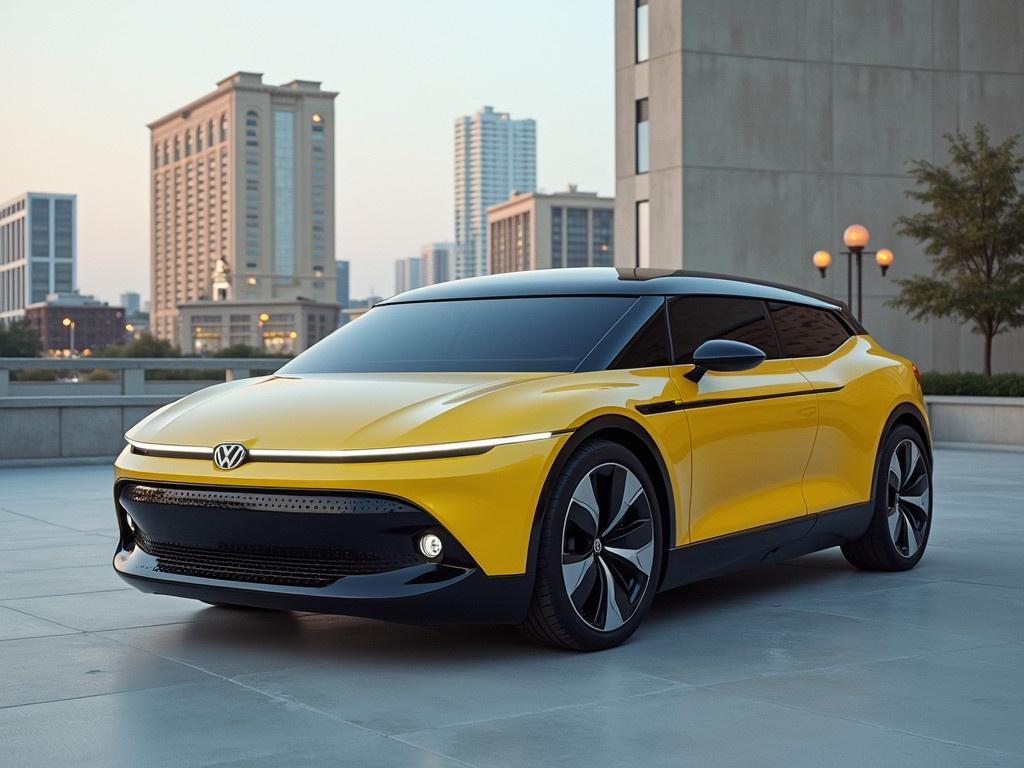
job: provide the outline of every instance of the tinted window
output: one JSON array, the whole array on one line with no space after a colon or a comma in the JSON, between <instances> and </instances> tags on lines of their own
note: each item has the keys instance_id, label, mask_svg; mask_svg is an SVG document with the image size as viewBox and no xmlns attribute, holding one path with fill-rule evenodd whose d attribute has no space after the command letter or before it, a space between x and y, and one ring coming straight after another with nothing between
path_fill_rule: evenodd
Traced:
<instances>
[{"instance_id":1,"label":"tinted window","mask_svg":"<svg viewBox=\"0 0 1024 768\"><path fill-rule=\"evenodd\" d=\"M730 339L750 344L764 351L768 358L779 357L777 343L762 302L758 300L727 297L684 296L672 299L669 305L669 311L672 340L676 364L692 363L693 352L704 342L713 339Z\"/></svg>"},{"instance_id":2,"label":"tinted window","mask_svg":"<svg viewBox=\"0 0 1024 768\"><path fill-rule=\"evenodd\" d=\"M281 373L494 371L574 371L585 356L635 301L632 297L588 297L576 296L470 300L383 305L352 321L281 369Z\"/></svg>"},{"instance_id":3,"label":"tinted window","mask_svg":"<svg viewBox=\"0 0 1024 768\"><path fill-rule=\"evenodd\" d=\"M665 311L663 307L658 309L610 365L608 369L629 369L669 365L669 345Z\"/></svg>"},{"instance_id":4,"label":"tinted window","mask_svg":"<svg viewBox=\"0 0 1024 768\"><path fill-rule=\"evenodd\" d=\"M850 335L838 318L832 312L799 305L773 303L768 306L786 357L809 357L827 355L840 346Z\"/></svg>"}]
</instances>

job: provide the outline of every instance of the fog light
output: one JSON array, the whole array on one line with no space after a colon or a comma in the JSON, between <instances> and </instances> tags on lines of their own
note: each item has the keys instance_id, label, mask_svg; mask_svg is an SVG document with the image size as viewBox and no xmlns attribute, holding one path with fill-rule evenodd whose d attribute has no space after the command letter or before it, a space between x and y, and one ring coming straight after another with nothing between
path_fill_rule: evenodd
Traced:
<instances>
[{"instance_id":1,"label":"fog light","mask_svg":"<svg viewBox=\"0 0 1024 768\"><path fill-rule=\"evenodd\" d=\"M418 545L420 552L429 559L436 559L441 555L443 547L441 539L435 534L431 533L427 533L420 538Z\"/></svg>"}]
</instances>

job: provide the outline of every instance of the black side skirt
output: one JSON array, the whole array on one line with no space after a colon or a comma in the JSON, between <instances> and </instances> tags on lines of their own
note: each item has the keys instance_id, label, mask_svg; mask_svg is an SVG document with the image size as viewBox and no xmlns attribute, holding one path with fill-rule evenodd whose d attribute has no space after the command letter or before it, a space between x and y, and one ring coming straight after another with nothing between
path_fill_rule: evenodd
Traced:
<instances>
[{"instance_id":1,"label":"black side skirt","mask_svg":"<svg viewBox=\"0 0 1024 768\"><path fill-rule=\"evenodd\" d=\"M808 515L754 529L670 549L667 554L666 568L659 591L670 589L678 586L759 566L779 562L843 544L858 538L868 529L874 509L873 500L813 515Z\"/></svg>"}]
</instances>

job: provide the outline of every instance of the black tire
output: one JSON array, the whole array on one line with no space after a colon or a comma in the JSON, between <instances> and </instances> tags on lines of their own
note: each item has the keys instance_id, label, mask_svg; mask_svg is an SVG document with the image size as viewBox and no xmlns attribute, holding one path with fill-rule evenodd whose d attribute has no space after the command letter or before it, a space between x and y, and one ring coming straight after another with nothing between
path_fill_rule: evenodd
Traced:
<instances>
[{"instance_id":1,"label":"black tire","mask_svg":"<svg viewBox=\"0 0 1024 768\"><path fill-rule=\"evenodd\" d=\"M558 647L583 651L595 651L619 645L632 635L650 608L656 591L664 552L661 518L654 486L641 461L621 444L598 438L582 445L570 458L558 476L543 510L534 592L523 629L535 641ZM587 517L590 506L580 503L573 493L585 492L584 479L599 510ZM582 569L571 597L568 583L576 577L571 569ZM592 522L596 532L588 545L585 527ZM632 502L622 501L628 494ZM609 582L612 588L602 591Z\"/></svg>"},{"instance_id":2,"label":"black tire","mask_svg":"<svg viewBox=\"0 0 1024 768\"><path fill-rule=\"evenodd\" d=\"M924 442L916 430L906 425L899 425L890 431L883 441L879 452L874 491L874 510L868 530L858 539L841 547L846 560L859 569L877 571L905 571L917 566L926 549L932 521L932 470L930 458ZM911 461L915 462L913 466L903 467ZM895 462L897 469L889 469Z\"/></svg>"}]
</instances>

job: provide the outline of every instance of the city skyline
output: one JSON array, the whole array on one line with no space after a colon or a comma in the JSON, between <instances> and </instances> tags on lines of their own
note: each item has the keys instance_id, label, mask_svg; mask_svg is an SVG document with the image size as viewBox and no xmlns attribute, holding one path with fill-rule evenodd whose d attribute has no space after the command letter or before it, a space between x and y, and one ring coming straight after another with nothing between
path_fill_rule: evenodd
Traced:
<instances>
[{"instance_id":1,"label":"city skyline","mask_svg":"<svg viewBox=\"0 0 1024 768\"><path fill-rule=\"evenodd\" d=\"M253 3L242 17L227 7L202 5L204 24L196 28L186 7L180 14L164 15L126 3L112 4L120 23L115 31L86 9L69 3L56 15L29 6L8 22L9 42L0 52L0 61L12 72L44 43L54 54L33 65L32 76L11 81L5 90L0 165L5 171L0 197L8 198L25 189L62 190L78 194L80 289L114 303L124 291L149 292L149 222L146 166L148 122L172 105L185 103L226 73L242 70L262 71L270 83L306 76L337 92L337 257L352 262L352 296L390 292L394 260L417 253L424 242L453 240L451 121L486 104L536 119L544 134L538 150L538 188L555 190L570 182L610 195L613 185L612 13L577 0L553 7L541 2L523 2L514 15L498 4L397 3L405 22L394 24L395 7L312 4L319 21L310 27L307 14L288 18L270 3ZM401 57L382 56L372 29L386 29L393 38L388 48L403 50ZM179 39L186 34L194 44L187 59L180 57ZM530 57L522 57L523 40L529 40ZM367 77L366 60L375 62Z\"/></svg>"}]
</instances>

